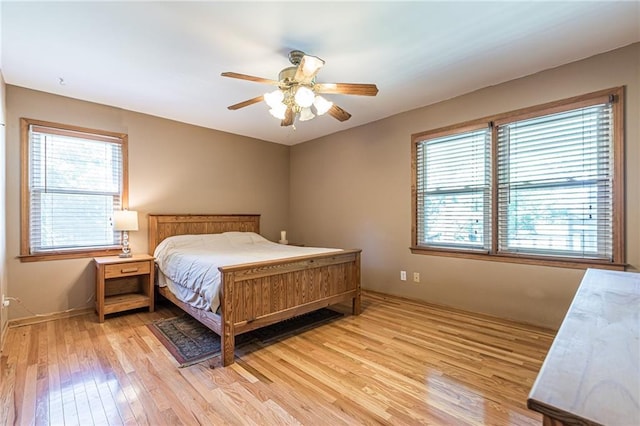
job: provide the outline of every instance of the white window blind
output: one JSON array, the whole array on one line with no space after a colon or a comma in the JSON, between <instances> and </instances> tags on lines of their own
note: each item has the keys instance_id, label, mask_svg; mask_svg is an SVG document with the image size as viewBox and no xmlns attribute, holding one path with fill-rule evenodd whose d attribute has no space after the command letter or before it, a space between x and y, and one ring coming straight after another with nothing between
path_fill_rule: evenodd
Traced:
<instances>
[{"instance_id":1,"label":"white window blind","mask_svg":"<svg viewBox=\"0 0 640 426\"><path fill-rule=\"evenodd\" d=\"M30 208L29 225L30 253L116 246L119 238L110 221L113 211L122 208L123 167L122 140L118 138L34 125L29 126L29 196Z\"/></svg>"},{"instance_id":2,"label":"white window blind","mask_svg":"<svg viewBox=\"0 0 640 426\"><path fill-rule=\"evenodd\" d=\"M613 132L611 104L601 104L554 114L498 125L498 252L505 253L543 255L611 260L613 240L612 229Z\"/></svg>"},{"instance_id":3,"label":"white window blind","mask_svg":"<svg viewBox=\"0 0 640 426\"><path fill-rule=\"evenodd\" d=\"M491 188L491 148L489 127L456 134L418 141L416 147L416 164L417 242L419 246L479 250L488 251L490 246Z\"/></svg>"}]
</instances>

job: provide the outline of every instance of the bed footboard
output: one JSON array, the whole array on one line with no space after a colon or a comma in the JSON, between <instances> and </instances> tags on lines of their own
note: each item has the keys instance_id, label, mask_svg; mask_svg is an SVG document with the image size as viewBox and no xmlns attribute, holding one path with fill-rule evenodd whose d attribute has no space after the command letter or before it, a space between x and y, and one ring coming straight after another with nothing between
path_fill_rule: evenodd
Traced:
<instances>
[{"instance_id":1,"label":"bed footboard","mask_svg":"<svg viewBox=\"0 0 640 426\"><path fill-rule=\"evenodd\" d=\"M360 250L345 250L319 255L307 256L276 261L260 262L219 268L222 274L221 310L221 333L222 361L223 367L232 364L234 358L235 336L249 331L334 304L351 301L353 314L358 315L361 309L360 266Z\"/></svg>"}]
</instances>

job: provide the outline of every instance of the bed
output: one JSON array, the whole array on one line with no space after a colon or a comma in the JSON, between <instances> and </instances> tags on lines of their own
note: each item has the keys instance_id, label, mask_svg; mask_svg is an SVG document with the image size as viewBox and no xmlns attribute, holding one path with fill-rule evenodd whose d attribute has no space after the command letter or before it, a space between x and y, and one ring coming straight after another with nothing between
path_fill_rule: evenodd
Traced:
<instances>
[{"instance_id":1,"label":"bed","mask_svg":"<svg viewBox=\"0 0 640 426\"><path fill-rule=\"evenodd\" d=\"M271 260L265 260L219 267L220 275L219 308L215 311L194 306L181 300L166 287L157 287L160 294L221 337L221 362L224 367L234 363L235 336L262 327L331 305L350 302L353 315L359 315L361 310L360 259L361 249L345 250L333 250L323 253L294 255L290 257ZM260 215L183 215L149 214L149 253L153 255L156 249L165 239L175 236L242 232L260 234Z\"/></svg>"}]
</instances>

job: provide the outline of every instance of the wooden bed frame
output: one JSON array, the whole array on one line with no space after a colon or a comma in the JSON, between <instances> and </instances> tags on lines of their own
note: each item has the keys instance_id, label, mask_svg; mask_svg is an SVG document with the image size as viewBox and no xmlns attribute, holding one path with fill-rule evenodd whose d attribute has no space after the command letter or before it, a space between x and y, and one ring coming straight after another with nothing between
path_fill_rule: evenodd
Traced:
<instances>
[{"instance_id":1,"label":"wooden bed frame","mask_svg":"<svg viewBox=\"0 0 640 426\"><path fill-rule=\"evenodd\" d=\"M159 293L185 311L220 336L222 365L227 366L234 362L235 336L271 324L331 305L351 301L353 314L357 316L361 312L360 256L361 250L355 249L278 260L250 263L240 265L220 267L221 275L220 314L196 308L177 299L166 287L158 288ZM260 215L183 215L149 214L149 253L153 255L155 249L160 242L169 236L189 234L210 234L231 231L259 232Z\"/></svg>"}]
</instances>

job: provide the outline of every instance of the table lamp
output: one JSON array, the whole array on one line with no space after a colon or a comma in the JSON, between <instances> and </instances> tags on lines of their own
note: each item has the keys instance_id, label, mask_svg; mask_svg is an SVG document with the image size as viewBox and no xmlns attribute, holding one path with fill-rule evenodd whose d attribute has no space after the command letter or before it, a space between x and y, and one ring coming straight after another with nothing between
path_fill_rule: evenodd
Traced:
<instances>
[{"instance_id":1,"label":"table lamp","mask_svg":"<svg viewBox=\"0 0 640 426\"><path fill-rule=\"evenodd\" d=\"M127 258L132 256L129 241L128 231L138 231L138 215L137 211L122 210L120 211L114 211L113 216L113 225L115 231L122 231L122 253L118 256L122 258Z\"/></svg>"}]
</instances>

